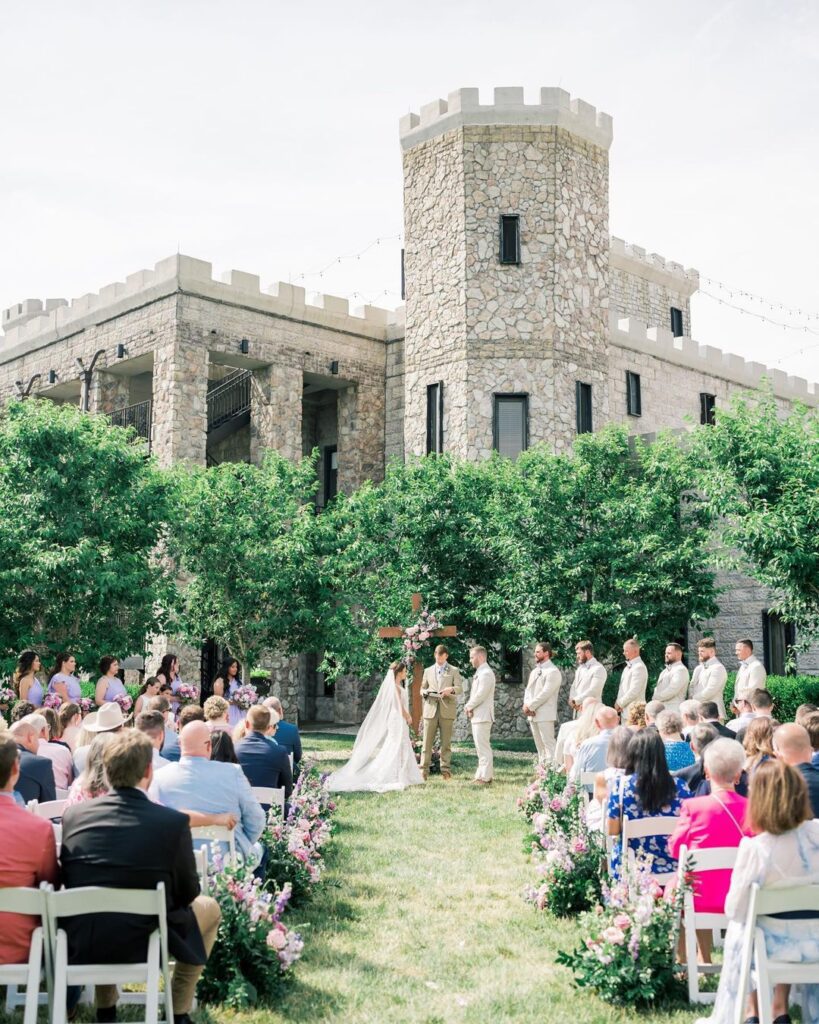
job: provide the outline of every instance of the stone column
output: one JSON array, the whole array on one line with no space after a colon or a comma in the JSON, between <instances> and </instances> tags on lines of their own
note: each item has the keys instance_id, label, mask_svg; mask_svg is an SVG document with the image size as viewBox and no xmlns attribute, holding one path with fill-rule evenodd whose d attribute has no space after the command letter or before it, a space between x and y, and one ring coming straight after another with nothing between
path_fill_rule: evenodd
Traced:
<instances>
[{"instance_id":1,"label":"stone column","mask_svg":"<svg viewBox=\"0 0 819 1024\"><path fill-rule=\"evenodd\" d=\"M303 372L301 366L277 364L254 371L251 392L251 460L255 465L261 462L265 450L274 449L288 459L299 460L302 454L302 408Z\"/></svg>"},{"instance_id":2,"label":"stone column","mask_svg":"<svg viewBox=\"0 0 819 1024\"><path fill-rule=\"evenodd\" d=\"M89 396L89 412L108 415L129 405L129 382L127 377L110 373L103 370L95 369L91 381Z\"/></svg>"},{"instance_id":3,"label":"stone column","mask_svg":"<svg viewBox=\"0 0 819 1024\"><path fill-rule=\"evenodd\" d=\"M152 450L161 465L166 467L177 461L185 460L204 465L206 460L208 351L202 344L176 339L156 350L154 358L152 400Z\"/></svg>"},{"instance_id":4,"label":"stone column","mask_svg":"<svg viewBox=\"0 0 819 1024\"><path fill-rule=\"evenodd\" d=\"M385 401L384 386L364 382L339 390L338 401L338 491L350 494L367 480L378 482L384 477L384 409Z\"/></svg>"}]
</instances>

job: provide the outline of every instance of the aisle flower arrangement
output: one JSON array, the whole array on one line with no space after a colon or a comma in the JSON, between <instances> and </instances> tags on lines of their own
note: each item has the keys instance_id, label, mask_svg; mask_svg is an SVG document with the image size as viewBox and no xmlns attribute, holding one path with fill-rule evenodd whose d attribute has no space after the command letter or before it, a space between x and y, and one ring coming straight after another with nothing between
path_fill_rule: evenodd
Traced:
<instances>
[{"instance_id":1,"label":"aisle flower arrangement","mask_svg":"<svg viewBox=\"0 0 819 1024\"><path fill-rule=\"evenodd\" d=\"M558 917L571 916L590 909L599 903L602 895L605 848L602 835L581 827L573 835L560 832L542 834L534 855L539 882L525 891L525 898L539 910L546 911Z\"/></svg>"},{"instance_id":2,"label":"aisle flower arrangement","mask_svg":"<svg viewBox=\"0 0 819 1024\"><path fill-rule=\"evenodd\" d=\"M610 888L603 887L603 905L579 918L580 932L584 937L573 951L558 953L557 962L571 968L578 986L591 988L606 1002L637 1007L649 1006L682 990L681 983L675 975L675 949L681 909L687 885L679 886L668 899L663 896L663 890L650 875L650 859L638 858L629 872L630 877Z\"/></svg>"},{"instance_id":3,"label":"aisle flower arrangement","mask_svg":"<svg viewBox=\"0 0 819 1024\"><path fill-rule=\"evenodd\" d=\"M566 774L552 767L537 763L535 770L535 776L524 792L523 796L517 799L517 805L528 822L531 822L534 815L549 806L554 798L563 796L567 786Z\"/></svg>"},{"instance_id":4,"label":"aisle flower arrangement","mask_svg":"<svg viewBox=\"0 0 819 1024\"><path fill-rule=\"evenodd\" d=\"M289 970L301 955L303 943L299 935L284 924L281 920L292 895L288 886L275 891L262 884L247 867L225 867L219 847L215 845L211 852L211 862L215 872L210 893L219 903L222 915L216 942L197 988L197 996L204 1003L220 1003L236 1010L255 1005L271 1005L279 992Z\"/></svg>"},{"instance_id":5,"label":"aisle flower arrangement","mask_svg":"<svg viewBox=\"0 0 819 1024\"><path fill-rule=\"evenodd\" d=\"M314 762L302 763L299 777L295 785L284 818L278 807L271 807L266 828L261 838L268 855L265 867L265 880L280 887L289 886L293 903L298 903L309 897L312 889L321 879L324 864L322 850L332 832L331 818L336 806L332 800L326 785L326 776L320 773Z\"/></svg>"}]
</instances>

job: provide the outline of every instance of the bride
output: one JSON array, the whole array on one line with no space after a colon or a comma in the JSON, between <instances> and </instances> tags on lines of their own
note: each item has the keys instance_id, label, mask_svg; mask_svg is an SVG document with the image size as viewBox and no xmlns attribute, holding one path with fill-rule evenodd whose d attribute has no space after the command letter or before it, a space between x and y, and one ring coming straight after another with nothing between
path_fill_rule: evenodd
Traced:
<instances>
[{"instance_id":1,"label":"bride","mask_svg":"<svg viewBox=\"0 0 819 1024\"><path fill-rule=\"evenodd\" d=\"M401 789L424 782L417 764L408 729L411 719L408 708L408 696L406 688L406 666L400 662L394 662L390 667L373 704L358 732L350 759L340 770L332 774L328 780L329 790L336 792L370 791L381 792Z\"/></svg>"}]
</instances>

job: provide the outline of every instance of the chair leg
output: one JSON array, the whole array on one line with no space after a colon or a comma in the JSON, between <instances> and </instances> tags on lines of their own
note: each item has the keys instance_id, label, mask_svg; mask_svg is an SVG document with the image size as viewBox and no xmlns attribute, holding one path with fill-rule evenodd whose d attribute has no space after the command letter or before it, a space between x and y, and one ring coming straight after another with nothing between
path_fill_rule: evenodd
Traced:
<instances>
[{"instance_id":1,"label":"chair leg","mask_svg":"<svg viewBox=\"0 0 819 1024\"><path fill-rule=\"evenodd\" d=\"M67 1024L66 1016L67 982L66 972L67 966L67 939L64 931L58 930L56 946L54 957L54 986L52 1024Z\"/></svg>"},{"instance_id":2,"label":"chair leg","mask_svg":"<svg viewBox=\"0 0 819 1024\"><path fill-rule=\"evenodd\" d=\"M773 992L768 975L767 964L767 953L764 936L761 928L757 928L754 937L754 953L758 1008L760 1024L772 1024L772 1012Z\"/></svg>"},{"instance_id":3,"label":"chair leg","mask_svg":"<svg viewBox=\"0 0 819 1024\"><path fill-rule=\"evenodd\" d=\"M28 978L27 977L23 1024L36 1024L39 1005L40 982L42 970L43 946L43 933L41 927L35 930L32 935L30 948Z\"/></svg>"},{"instance_id":4,"label":"chair leg","mask_svg":"<svg viewBox=\"0 0 819 1024\"><path fill-rule=\"evenodd\" d=\"M154 932L150 938L147 959L148 969L146 983L145 1014L145 1024L158 1024L159 979L160 971L160 941L158 932Z\"/></svg>"}]
</instances>

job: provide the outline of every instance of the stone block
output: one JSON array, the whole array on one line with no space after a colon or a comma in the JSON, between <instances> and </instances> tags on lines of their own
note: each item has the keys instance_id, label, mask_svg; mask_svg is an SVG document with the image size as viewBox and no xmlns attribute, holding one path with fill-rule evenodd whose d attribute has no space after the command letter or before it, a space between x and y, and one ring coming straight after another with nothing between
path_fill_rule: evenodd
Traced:
<instances>
[{"instance_id":1,"label":"stone block","mask_svg":"<svg viewBox=\"0 0 819 1024\"><path fill-rule=\"evenodd\" d=\"M500 111L522 108L524 104L524 91L522 87L495 87L493 94L493 105Z\"/></svg>"},{"instance_id":2,"label":"stone block","mask_svg":"<svg viewBox=\"0 0 819 1024\"><path fill-rule=\"evenodd\" d=\"M477 111L479 106L479 90L476 88L461 88L449 93L447 101L447 108L450 113L469 112Z\"/></svg>"},{"instance_id":3,"label":"stone block","mask_svg":"<svg viewBox=\"0 0 819 1024\"><path fill-rule=\"evenodd\" d=\"M425 126L435 121L447 113L447 103L442 99L437 99L421 106L420 123L421 126Z\"/></svg>"},{"instance_id":4,"label":"stone block","mask_svg":"<svg viewBox=\"0 0 819 1024\"><path fill-rule=\"evenodd\" d=\"M256 296L260 294L260 276L236 270L230 270L221 275L222 282L237 290L249 295Z\"/></svg>"}]
</instances>

